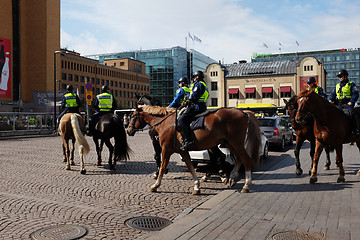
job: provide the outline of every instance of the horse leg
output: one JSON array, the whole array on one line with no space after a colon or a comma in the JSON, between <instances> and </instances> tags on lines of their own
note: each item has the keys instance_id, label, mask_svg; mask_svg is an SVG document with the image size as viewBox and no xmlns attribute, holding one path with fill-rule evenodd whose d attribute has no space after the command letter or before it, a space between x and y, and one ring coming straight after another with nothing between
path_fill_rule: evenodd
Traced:
<instances>
[{"instance_id":1,"label":"horse leg","mask_svg":"<svg viewBox=\"0 0 360 240\"><path fill-rule=\"evenodd\" d=\"M296 174L298 176L300 176L303 172L303 170L301 168L300 160L299 158L300 150L304 141L304 140L300 138L297 136L296 140L296 144L294 152L295 158Z\"/></svg>"},{"instance_id":2,"label":"horse leg","mask_svg":"<svg viewBox=\"0 0 360 240\"><path fill-rule=\"evenodd\" d=\"M98 139L94 137L93 138L96 148L97 155L98 157L97 164L95 165L100 166L101 166L101 150L99 144L99 139Z\"/></svg>"},{"instance_id":3,"label":"horse leg","mask_svg":"<svg viewBox=\"0 0 360 240\"><path fill-rule=\"evenodd\" d=\"M64 141L62 146L63 150L63 162L67 162L66 152L66 148L64 144L65 144Z\"/></svg>"},{"instance_id":4,"label":"horse leg","mask_svg":"<svg viewBox=\"0 0 360 240\"><path fill-rule=\"evenodd\" d=\"M336 155L336 161L338 162L339 166L339 176L336 183L345 182L345 172L343 166L343 159L342 155L343 147L341 143L340 145L335 147Z\"/></svg>"},{"instance_id":5,"label":"horse leg","mask_svg":"<svg viewBox=\"0 0 360 240\"><path fill-rule=\"evenodd\" d=\"M310 141L310 149L311 165L309 171L309 175L311 175L311 172L313 168L313 161L315 153L316 145L316 140L315 138L311 140Z\"/></svg>"},{"instance_id":6,"label":"horse leg","mask_svg":"<svg viewBox=\"0 0 360 240\"><path fill-rule=\"evenodd\" d=\"M70 170L71 169L70 166L70 152L68 142L70 140L67 140L63 139L63 145L65 148L66 157L67 161L66 166L66 170Z\"/></svg>"},{"instance_id":7,"label":"horse leg","mask_svg":"<svg viewBox=\"0 0 360 240\"><path fill-rule=\"evenodd\" d=\"M81 174L85 174L86 172L86 170L84 164L84 158L83 147L80 147L79 153L80 157L80 172Z\"/></svg>"},{"instance_id":8,"label":"horse leg","mask_svg":"<svg viewBox=\"0 0 360 240\"><path fill-rule=\"evenodd\" d=\"M181 155L182 158L185 162L188 168L188 169L193 177L194 183L194 188L192 194L195 195L199 195L200 193L200 182L197 177L195 169L191 161L191 159L189 153L186 151L184 151Z\"/></svg>"},{"instance_id":9,"label":"horse leg","mask_svg":"<svg viewBox=\"0 0 360 240\"><path fill-rule=\"evenodd\" d=\"M310 183L313 184L317 182L317 172L318 162L322 151L324 146L318 141L316 141L316 148L315 153L313 159L313 165L310 179Z\"/></svg>"},{"instance_id":10,"label":"horse leg","mask_svg":"<svg viewBox=\"0 0 360 240\"><path fill-rule=\"evenodd\" d=\"M158 135L154 136L151 136L152 141L154 150L155 151L154 158L156 162L157 168L157 169L153 176L154 179L158 179L157 178L159 174L159 170L161 165L161 155L162 149L159 142L158 137ZM166 174L167 172L167 168L165 173Z\"/></svg>"},{"instance_id":11,"label":"horse leg","mask_svg":"<svg viewBox=\"0 0 360 240\"><path fill-rule=\"evenodd\" d=\"M167 151L166 152L166 148L163 148L162 155L162 159L160 168L158 177L157 178L155 184L154 184L150 187L150 191L152 192L156 192L158 187L160 187L163 176L165 173L165 169L166 171L167 167L170 157L171 154Z\"/></svg>"},{"instance_id":12,"label":"horse leg","mask_svg":"<svg viewBox=\"0 0 360 240\"><path fill-rule=\"evenodd\" d=\"M108 140L105 140L105 143L109 150L109 162L108 160L110 170L116 170L116 162L115 157L113 162L112 159L112 158L114 154L113 155L114 150L114 146L111 144L110 139L106 139Z\"/></svg>"},{"instance_id":13,"label":"horse leg","mask_svg":"<svg viewBox=\"0 0 360 240\"><path fill-rule=\"evenodd\" d=\"M356 144L360 152L360 140L356 140ZM359 169L356 175L359 176L360 176L360 171Z\"/></svg>"},{"instance_id":14,"label":"horse leg","mask_svg":"<svg viewBox=\"0 0 360 240\"><path fill-rule=\"evenodd\" d=\"M239 171L242 164L244 164L245 170L245 183L241 191L243 193L247 193L249 192L249 188L252 184L251 167L251 159L247 152L246 151L243 145L237 145L242 147L236 148L232 147L231 149L236 157L237 160L233 169L230 175L230 178L229 183L230 187L234 186L239 175Z\"/></svg>"},{"instance_id":15,"label":"horse leg","mask_svg":"<svg viewBox=\"0 0 360 240\"><path fill-rule=\"evenodd\" d=\"M326 147L325 145L326 159L326 163L324 167L324 170L330 170L331 161L330 158L330 147L328 144Z\"/></svg>"},{"instance_id":16,"label":"horse leg","mask_svg":"<svg viewBox=\"0 0 360 240\"><path fill-rule=\"evenodd\" d=\"M71 165L75 165L74 160L74 156L75 144L75 140L76 142L75 138L73 139L72 140L71 151L71 155L70 159Z\"/></svg>"}]
</instances>

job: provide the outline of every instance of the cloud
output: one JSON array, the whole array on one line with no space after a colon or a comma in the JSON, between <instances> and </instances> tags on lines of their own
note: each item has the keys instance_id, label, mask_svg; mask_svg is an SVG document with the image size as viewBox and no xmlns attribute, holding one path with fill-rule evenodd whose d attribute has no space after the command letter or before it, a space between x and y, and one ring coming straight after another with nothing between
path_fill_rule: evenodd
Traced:
<instances>
[{"instance_id":1,"label":"cloud","mask_svg":"<svg viewBox=\"0 0 360 240\"><path fill-rule=\"evenodd\" d=\"M229 63L243 59L250 60L252 53L280 53L278 42L282 42L281 52L286 52L319 50L328 48L357 47L357 41L360 37L358 10L357 6L350 4L354 1L342 0L329 2L324 0L295 2L284 0L277 4L262 0L251 1L229 0L188 0L178 1L158 0L148 1L134 0L130 1L118 0L89 1L81 0L62 0L62 35L61 44L75 50L83 55L102 53L128 51L143 49L167 48L177 46L186 47L185 39L189 32L200 38L202 43L187 41L188 46L216 60L224 60ZM346 6L344 11L339 11L339 6ZM267 44L269 48L264 48L263 43ZM299 47L296 42L300 43Z\"/></svg>"}]
</instances>

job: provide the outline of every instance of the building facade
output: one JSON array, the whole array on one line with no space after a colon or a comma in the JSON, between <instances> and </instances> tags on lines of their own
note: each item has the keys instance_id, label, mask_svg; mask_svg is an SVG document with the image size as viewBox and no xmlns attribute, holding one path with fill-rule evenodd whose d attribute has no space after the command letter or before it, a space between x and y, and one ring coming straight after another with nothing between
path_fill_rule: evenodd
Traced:
<instances>
[{"instance_id":1,"label":"building facade","mask_svg":"<svg viewBox=\"0 0 360 240\"><path fill-rule=\"evenodd\" d=\"M18 111L25 107L22 105L33 100L32 91L48 91L53 89L53 64L54 52L60 48L60 0L38 0L35 5L33 1L16 0L11 1L2 1L0 11L0 20L2 24L0 31L0 63L8 58L8 71L4 69L4 65L0 64L1 70L7 76L1 77L7 81L6 87L0 88L0 111Z\"/></svg>"},{"instance_id":2,"label":"building facade","mask_svg":"<svg viewBox=\"0 0 360 240\"><path fill-rule=\"evenodd\" d=\"M92 87L91 90L93 98L94 97L101 92L101 87L108 84L110 91L118 102L119 108L132 108L136 106L137 99L134 94L150 94L150 77L145 74L145 63L132 59L125 59L105 60L104 64L100 64L99 61L81 56L80 54L72 51L62 50L55 54L56 56L56 89L64 92L68 84L73 85L74 89L78 91L80 98L85 99L89 93L87 93L86 84L90 83Z\"/></svg>"},{"instance_id":3,"label":"building facade","mask_svg":"<svg viewBox=\"0 0 360 240\"><path fill-rule=\"evenodd\" d=\"M239 104L248 103L270 103L280 107L285 105L283 101L285 99L287 100L301 91L307 88L306 80L310 77L315 77L319 85L326 88L326 77L324 69L324 64L313 57L305 57L299 60L291 60L267 62L254 62L250 63L242 62L231 64L223 65L216 63L208 65L205 73L206 81L210 94L207 104L212 107L235 107Z\"/></svg>"},{"instance_id":4,"label":"building facade","mask_svg":"<svg viewBox=\"0 0 360 240\"><path fill-rule=\"evenodd\" d=\"M307 56L312 56L316 58L320 61L324 61L324 68L327 74L326 89L324 88L328 94L335 88L335 86L339 81L336 75L341 69L346 69L349 73L349 77L350 81L354 82L359 88L360 84L360 48L354 48L350 49L339 49L323 51L299 52L295 53L279 54L254 54L251 62L272 61L285 60L298 59Z\"/></svg>"},{"instance_id":5,"label":"building facade","mask_svg":"<svg viewBox=\"0 0 360 240\"><path fill-rule=\"evenodd\" d=\"M144 50L124 52L105 54L101 54L86 56L95 59L102 63L106 61L121 58L126 58L135 59L146 63L146 72L150 77L150 95L161 100L162 104L165 106L171 103L178 87L177 81L182 77L186 77L191 78L193 72L200 70L204 71L209 64L216 61L192 49L188 51L187 49L177 46L176 47L170 48L148 50Z\"/></svg>"}]
</instances>

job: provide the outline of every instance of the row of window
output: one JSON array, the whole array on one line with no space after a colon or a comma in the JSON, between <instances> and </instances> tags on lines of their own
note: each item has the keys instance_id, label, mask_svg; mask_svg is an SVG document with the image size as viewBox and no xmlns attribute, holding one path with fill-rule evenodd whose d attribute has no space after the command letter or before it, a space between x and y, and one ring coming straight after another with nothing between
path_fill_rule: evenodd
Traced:
<instances>
[{"instance_id":1,"label":"row of window","mask_svg":"<svg viewBox=\"0 0 360 240\"><path fill-rule=\"evenodd\" d=\"M105 69L101 67L97 67L97 66L94 62L94 66L84 65L86 64L77 63L69 61L66 61L62 60L61 62L61 66L63 69L67 69L72 70L83 72L94 74L100 74L98 75L108 76L116 78L120 78L124 79L133 80L146 81L146 79L139 76L134 75L119 71L114 71L110 69Z\"/></svg>"},{"instance_id":2,"label":"row of window","mask_svg":"<svg viewBox=\"0 0 360 240\"><path fill-rule=\"evenodd\" d=\"M101 83L101 85L107 85L111 87L116 87L122 88L142 90L149 91L149 86L138 85L130 83L121 82L110 80L111 81L102 79L101 80L97 78L91 78L91 83L100 85L100 81ZM79 82L79 76L77 75L62 73L62 80L66 81L66 80L70 81ZM88 77L80 76L80 82L90 82L90 78ZM74 79L73 81L73 77L74 75Z\"/></svg>"},{"instance_id":3,"label":"row of window","mask_svg":"<svg viewBox=\"0 0 360 240\"><path fill-rule=\"evenodd\" d=\"M246 99L256 99L257 97L257 92L255 87L253 88L246 88L244 93ZM274 92L272 87L263 87L262 90L262 98L274 98ZM286 86L284 87L280 87L280 97L282 98L286 98L291 97L291 88L290 86ZM234 89L229 89L229 99L240 99L240 93L238 88L232 88Z\"/></svg>"}]
</instances>

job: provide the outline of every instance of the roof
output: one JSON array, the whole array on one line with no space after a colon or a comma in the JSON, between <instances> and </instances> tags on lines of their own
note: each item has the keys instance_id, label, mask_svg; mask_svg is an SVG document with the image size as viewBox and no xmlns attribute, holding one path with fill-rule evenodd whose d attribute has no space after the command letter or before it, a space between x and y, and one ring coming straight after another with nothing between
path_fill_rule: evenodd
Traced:
<instances>
[{"instance_id":1,"label":"roof","mask_svg":"<svg viewBox=\"0 0 360 240\"><path fill-rule=\"evenodd\" d=\"M285 60L283 61L261 62L240 63L230 64L225 65L226 70L225 77L240 77L244 76L265 75L279 75L296 74L296 68L298 64L298 60Z\"/></svg>"}]
</instances>

